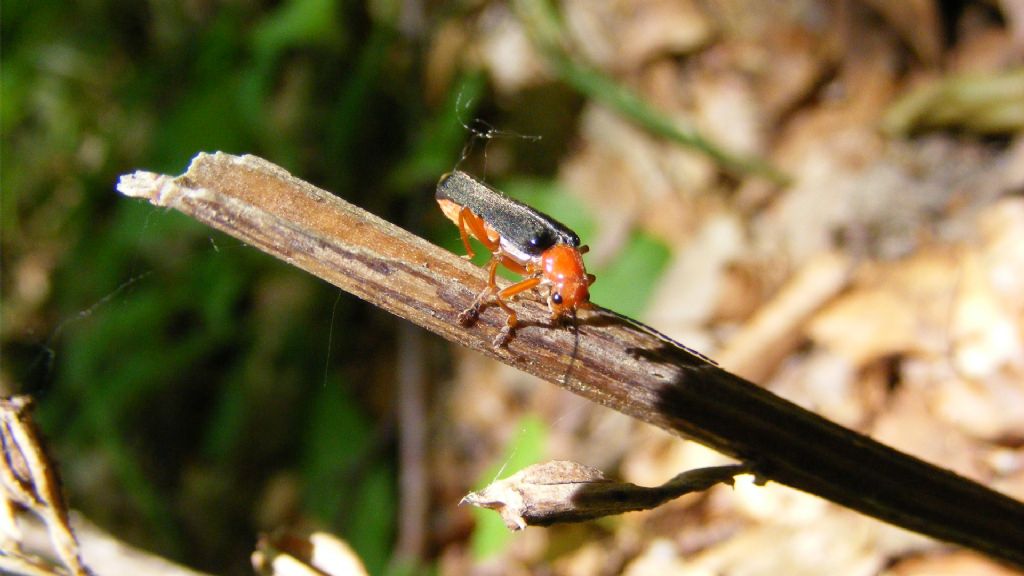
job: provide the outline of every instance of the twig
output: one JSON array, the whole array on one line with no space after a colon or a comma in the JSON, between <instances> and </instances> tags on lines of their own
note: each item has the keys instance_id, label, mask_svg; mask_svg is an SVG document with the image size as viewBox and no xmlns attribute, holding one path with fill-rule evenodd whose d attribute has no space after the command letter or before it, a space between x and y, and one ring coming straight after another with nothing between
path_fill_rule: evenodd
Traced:
<instances>
[{"instance_id":1,"label":"twig","mask_svg":"<svg viewBox=\"0 0 1024 576\"><path fill-rule=\"evenodd\" d=\"M984 552L995 558L1024 567L1024 504L953 473L897 451L811 413L708 362L651 329L600 308L581 312L577 333L550 326L545 304L525 298L515 302L522 324L506 348L494 349L490 341L505 323L501 310L487 309L474 326L464 327L456 319L486 284L485 271L460 258L293 176L264 160L250 156L239 156L199 154L186 174L178 178L141 172L122 177L117 189L122 193L181 211L230 234L424 328L623 413L700 442L742 461L760 477L817 495L905 528ZM572 363L571 378L563 378Z\"/></svg>"}]
</instances>

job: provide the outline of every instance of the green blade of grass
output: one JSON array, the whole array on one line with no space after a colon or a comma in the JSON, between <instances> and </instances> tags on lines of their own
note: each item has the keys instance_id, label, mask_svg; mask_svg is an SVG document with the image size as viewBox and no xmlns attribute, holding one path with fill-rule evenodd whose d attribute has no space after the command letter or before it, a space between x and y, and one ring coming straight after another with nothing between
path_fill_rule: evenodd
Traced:
<instances>
[{"instance_id":1,"label":"green blade of grass","mask_svg":"<svg viewBox=\"0 0 1024 576\"><path fill-rule=\"evenodd\" d=\"M789 177L762 158L756 156L742 155L730 151L693 129L684 129L671 119L651 106L637 94L596 69L573 60L564 47L562 28L557 13L547 0L516 0L515 6L521 20L549 65L559 79L585 96L606 106L654 134L700 152L710 157L726 171L738 176L753 174L761 175L780 185L788 183Z\"/></svg>"}]
</instances>

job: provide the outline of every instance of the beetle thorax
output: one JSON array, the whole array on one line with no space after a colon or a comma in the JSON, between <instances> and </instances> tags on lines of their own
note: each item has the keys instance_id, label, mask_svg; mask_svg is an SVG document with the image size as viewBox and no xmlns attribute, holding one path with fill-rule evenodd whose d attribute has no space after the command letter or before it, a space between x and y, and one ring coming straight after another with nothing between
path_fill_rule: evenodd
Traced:
<instances>
[{"instance_id":1,"label":"beetle thorax","mask_svg":"<svg viewBox=\"0 0 1024 576\"><path fill-rule=\"evenodd\" d=\"M589 292L588 287L590 282L579 250L570 246L559 244L548 249L541 255L542 273L544 283L550 285L550 294L548 298L548 303L553 315L560 316L577 308L589 302Z\"/></svg>"}]
</instances>

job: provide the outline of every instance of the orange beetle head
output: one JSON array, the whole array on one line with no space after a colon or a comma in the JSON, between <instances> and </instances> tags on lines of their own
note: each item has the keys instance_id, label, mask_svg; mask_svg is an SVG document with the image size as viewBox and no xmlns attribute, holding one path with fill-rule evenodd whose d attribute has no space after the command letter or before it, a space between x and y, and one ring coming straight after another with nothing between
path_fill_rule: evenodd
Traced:
<instances>
[{"instance_id":1,"label":"orange beetle head","mask_svg":"<svg viewBox=\"0 0 1024 576\"><path fill-rule=\"evenodd\" d=\"M586 273L580 250L566 244L557 244L544 252L541 256L543 278L550 287L548 304L554 319L574 312L578 308L589 306L589 287L594 278Z\"/></svg>"}]
</instances>

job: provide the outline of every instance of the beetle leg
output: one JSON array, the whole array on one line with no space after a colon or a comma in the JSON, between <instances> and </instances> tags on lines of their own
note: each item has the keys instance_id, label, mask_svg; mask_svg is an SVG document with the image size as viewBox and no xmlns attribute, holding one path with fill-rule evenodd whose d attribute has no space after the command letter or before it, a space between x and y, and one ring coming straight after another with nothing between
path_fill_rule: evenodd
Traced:
<instances>
[{"instance_id":1,"label":"beetle leg","mask_svg":"<svg viewBox=\"0 0 1024 576\"><path fill-rule=\"evenodd\" d=\"M500 254L495 254L489 267L489 290L493 292L496 303L509 315L507 325L513 329L518 320L514 311L509 307L505 301L520 293L533 288L541 282L540 276L536 274L530 276L499 291L498 292L495 277L499 258L501 263L513 271L524 275L528 273L523 266Z\"/></svg>"},{"instance_id":2,"label":"beetle leg","mask_svg":"<svg viewBox=\"0 0 1024 576\"><path fill-rule=\"evenodd\" d=\"M494 256L500 259L500 263L512 272L521 276L531 276L535 274L532 270L503 254L498 253Z\"/></svg>"},{"instance_id":3,"label":"beetle leg","mask_svg":"<svg viewBox=\"0 0 1024 576\"><path fill-rule=\"evenodd\" d=\"M499 301L505 299L510 298L515 295L533 288L541 283L541 278L537 276L533 276L525 279L515 284L508 286L496 294Z\"/></svg>"},{"instance_id":4,"label":"beetle leg","mask_svg":"<svg viewBox=\"0 0 1024 576\"><path fill-rule=\"evenodd\" d=\"M472 249L469 240L466 227L467 214L469 213L468 209L464 208L459 212L459 217L458 226L462 242L466 251L465 259L472 259L475 254Z\"/></svg>"},{"instance_id":5,"label":"beetle leg","mask_svg":"<svg viewBox=\"0 0 1024 576\"><path fill-rule=\"evenodd\" d=\"M488 271L488 284L475 299L472 305L461 313L458 318L459 321L462 325L467 326L476 320L488 297L492 295L496 295L498 291L496 283L496 272L500 256L495 252L487 265Z\"/></svg>"},{"instance_id":6,"label":"beetle leg","mask_svg":"<svg viewBox=\"0 0 1024 576\"><path fill-rule=\"evenodd\" d=\"M482 219L472 212L469 208L463 207L459 213L459 220L458 224L462 241L467 252L467 258L471 259L475 254L471 248L469 240L469 234L471 234L481 242L492 254L496 253L499 247L499 242L490 238L488 234L484 223Z\"/></svg>"},{"instance_id":7,"label":"beetle leg","mask_svg":"<svg viewBox=\"0 0 1024 576\"><path fill-rule=\"evenodd\" d=\"M468 325L477 319L481 310L486 306L492 303L498 305L507 315L506 324L493 341L492 345L497 348L502 346L509 340L518 322L518 316L512 308L506 301L518 294L538 286L542 281L540 274L508 257L501 252L498 243L494 243L494 248L492 256L487 265L488 275L488 281L487 285L476 298L472 306L464 311L458 316L461 324ZM503 289L499 290L496 281L497 267L503 265L513 272L528 277ZM476 237L477 231L472 229L476 216L470 213L464 221L470 226L472 232ZM460 224L463 218L460 214Z\"/></svg>"},{"instance_id":8,"label":"beetle leg","mask_svg":"<svg viewBox=\"0 0 1024 576\"><path fill-rule=\"evenodd\" d=\"M504 300L531 289L540 284L541 280L537 275L532 277L527 278L500 291L495 294L495 302L507 313L506 325L499 333L492 343L493 347L497 348L506 344L511 337L518 323L518 317L514 310Z\"/></svg>"}]
</instances>

